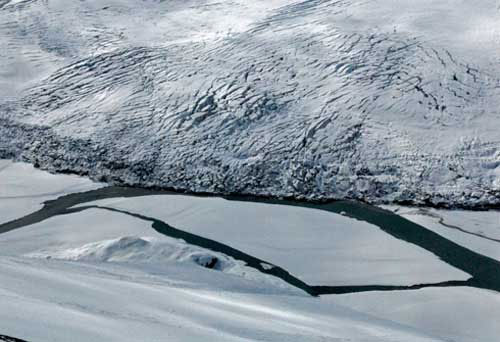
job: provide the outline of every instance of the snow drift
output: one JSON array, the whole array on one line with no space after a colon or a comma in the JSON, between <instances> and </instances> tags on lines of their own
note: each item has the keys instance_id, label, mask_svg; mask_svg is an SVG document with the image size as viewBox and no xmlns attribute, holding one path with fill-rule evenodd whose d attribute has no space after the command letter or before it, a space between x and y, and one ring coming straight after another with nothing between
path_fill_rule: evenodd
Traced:
<instances>
[{"instance_id":1,"label":"snow drift","mask_svg":"<svg viewBox=\"0 0 500 342\"><path fill-rule=\"evenodd\" d=\"M237 262L224 255L194 247L190 245L185 244L181 241L163 241L156 238L148 237L138 237L128 236L86 244L80 247L49 251L43 251L27 254L31 257L76 261L95 262L123 262L146 263L162 263L170 261L192 263L204 267L223 271L235 267Z\"/></svg>"},{"instance_id":2,"label":"snow drift","mask_svg":"<svg viewBox=\"0 0 500 342\"><path fill-rule=\"evenodd\" d=\"M26 254L25 256L31 258L54 259L97 264L102 263L122 263L127 265L144 269L164 270L168 272L172 265L183 266L188 268L201 267L239 277L275 288L285 291L300 293L295 289L281 280L272 276L264 274L253 268L249 267L242 261L234 259L226 255L187 244L183 241L169 238L125 236L107 240L93 242L76 247L48 248Z\"/></svg>"}]
</instances>

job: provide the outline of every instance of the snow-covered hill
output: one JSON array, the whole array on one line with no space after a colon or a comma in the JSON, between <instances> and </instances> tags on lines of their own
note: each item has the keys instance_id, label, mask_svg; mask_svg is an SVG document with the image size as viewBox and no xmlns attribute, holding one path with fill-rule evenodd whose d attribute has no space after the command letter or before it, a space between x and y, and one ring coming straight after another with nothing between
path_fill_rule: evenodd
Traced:
<instances>
[{"instance_id":1,"label":"snow-covered hill","mask_svg":"<svg viewBox=\"0 0 500 342\"><path fill-rule=\"evenodd\" d=\"M355 0L156 1L108 0L67 1L63 0L0 0L0 156L21 158L49 170L87 174L96 179L136 185L170 187L209 192L231 192L312 198L356 198L374 202L389 201L427 202L470 206L500 204L500 16L498 0L469 1Z\"/></svg>"}]
</instances>

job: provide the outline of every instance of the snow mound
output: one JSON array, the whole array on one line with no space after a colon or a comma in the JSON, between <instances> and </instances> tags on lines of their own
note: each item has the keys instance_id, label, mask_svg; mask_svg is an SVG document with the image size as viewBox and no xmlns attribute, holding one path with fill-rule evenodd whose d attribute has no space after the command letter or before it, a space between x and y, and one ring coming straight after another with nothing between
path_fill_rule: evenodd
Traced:
<instances>
[{"instance_id":1,"label":"snow mound","mask_svg":"<svg viewBox=\"0 0 500 342\"><path fill-rule=\"evenodd\" d=\"M128 236L112 239L89 243L79 247L59 250L43 251L28 254L28 256L33 257L74 261L95 262L124 262L143 263L176 262L193 263L205 267L224 271L235 267L239 262L224 255L185 244L183 241L172 241L150 237L141 237Z\"/></svg>"},{"instance_id":2,"label":"snow mound","mask_svg":"<svg viewBox=\"0 0 500 342\"><path fill-rule=\"evenodd\" d=\"M249 280L265 283L283 288L290 288L290 286L279 279L269 275L263 274L256 270L247 266L245 262L235 259L223 254L187 244L181 240L165 238L125 236L117 238L89 243L78 247L48 250L43 250L26 254L26 257L94 263L107 263L111 262L138 265L142 267L147 266L160 267L175 263L187 266L202 267L245 278Z\"/></svg>"}]
</instances>

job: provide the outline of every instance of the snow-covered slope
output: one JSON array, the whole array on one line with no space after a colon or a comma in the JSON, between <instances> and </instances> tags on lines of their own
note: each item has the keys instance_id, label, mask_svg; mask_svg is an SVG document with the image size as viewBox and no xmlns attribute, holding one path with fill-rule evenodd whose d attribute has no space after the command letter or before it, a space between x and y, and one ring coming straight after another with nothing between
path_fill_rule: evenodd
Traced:
<instances>
[{"instance_id":1,"label":"snow-covered slope","mask_svg":"<svg viewBox=\"0 0 500 342\"><path fill-rule=\"evenodd\" d=\"M400 291L357 293L312 297L278 277L266 274L238 259L222 253L161 234L149 217L154 217L191 232L223 243L274 263L266 267L282 266L305 279L325 283L379 284L392 282L399 284L468 278L463 273L416 246L385 236L377 227L350 217L309 208L177 195L119 198L98 201L99 207L90 205L99 189L85 192L84 207L73 207L74 211L58 215L56 210L36 223L19 227L0 234L0 341L4 334L28 341L207 341L327 341L496 342L500 333L496 304L500 299L497 292L452 284L442 287ZM74 176L51 175L22 163L0 162L0 188L8 197L0 197L0 209L7 204L16 218L38 208L37 199L45 199L48 185L66 195L50 203L64 202L72 190L79 191L101 186ZM440 212L448 225L461 221L481 224L489 236L496 237L498 213L492 212L482 216L466 213ZM30 200L12 202L16 196ZM469 247L464 240L450 238ZM0 222L4 221L5 213L0 211Z\"/></svg>"},{"instance_id":2,"label":"snow-covered slope","mask_svg":"<svg viewBox=\"0 0 500 342\"><path fill-rule=\"evenodd\" d=\"M347 305L351 308L381 317L392 319L400 323L412 326L425 326L427 332L445 337L445 341L484 342L494 342L498 340L497 325L491 320L485 319L483 310L488 307L489 317L496 318L500 317L500 296L493 292L462 287L448 288L447 289L431 288L418 291L378 293L370 293L336 296L323 299L335 305Z\"/></svg>"},{"instance_id":3,"label":"snow-covered slope","mask_svg":"<svg viewBox=\"0 0 500 342\"><path fill-rule=\"evenodd\" d=\"M95 265L33 259L11 258L1 258L0 263L2 277L0 318L2 333L31 341L63 342L68 341L166 341L337 341L398 342L402 341L423 342L440 342L446 339L428 337L407 326L367 315L338 304L333 304L305 296L275 295L253 290L251 285L236 281L222 275L207 275L208 270L170 266L168 274L160 274L113 264ZM224 291L220 289L220 283L233 285L234 289ZM200 278L207 282L200 289Z\"/></svg>"},{"instance_id":4,"label":"snow-covered slope","mask_svg":"<svg viewBox=\"0 0 500 342\"><path fill-rule=\"evenodd\" d=\"M101 1L26 0L0 2L0 155L21 157L50 170L79 172L100 179L138 185L173 187L197 191L250 193L316 198L358 198L370 201L408 201L467 205L500 204L500 60L500 17L498 0L470 1L357 0L155 1L107 0Z\"/></svg>"}]
</instances>

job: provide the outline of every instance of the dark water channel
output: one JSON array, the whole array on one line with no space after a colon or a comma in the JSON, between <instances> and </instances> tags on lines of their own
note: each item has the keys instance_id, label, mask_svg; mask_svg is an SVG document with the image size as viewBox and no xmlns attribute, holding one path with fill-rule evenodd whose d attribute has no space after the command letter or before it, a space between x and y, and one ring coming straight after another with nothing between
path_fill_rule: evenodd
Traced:
<instances>
[{"instance_id":1,"label":"dark water channel","mask_svg":"<svg viewBox=\"0 0 500 342\"><path fill-rule=\"evenodd\" d=\"M45 203L42 209L26 216L0 225L0 234L29 225L37 223L55 216L79 212L93 208L118 212L151 222L152 228L161 233L170 237L183 239L190 244L222 253L245 262L250 266L264 273L278 277L292 285L303 290L313 296L328 294L337 294L370 291L386 291L420 289L426 287L467 286L496 291L500 292L500 262L475 252L457 244L419 225L388 211L358 202L340 201L325 203L317 203L272 199L244 196L223 196L226 200L255 202L279 205L287 205L318 209L340 214L378 226L383 231L398 239L414 244L434 254L446 263L471 275L471 279L464 281L451 281L439 283L417 284L410 286L371 285L351 286L317 286L305 283L279 266L245 253L225 244L184 231L180 228L175 228L160 220L155 218L107 207L91 205L72 208L75 206L103 199L125 197L125 198L156 195L174 195L179 193L165 191L113 186L85 192L66 195ZM263 264L273 265L272 268L264 267ZM192 195L205 197L210 195Z\"/></svg>"}]
</instances>

